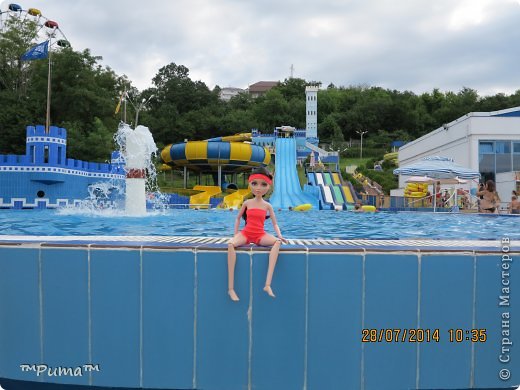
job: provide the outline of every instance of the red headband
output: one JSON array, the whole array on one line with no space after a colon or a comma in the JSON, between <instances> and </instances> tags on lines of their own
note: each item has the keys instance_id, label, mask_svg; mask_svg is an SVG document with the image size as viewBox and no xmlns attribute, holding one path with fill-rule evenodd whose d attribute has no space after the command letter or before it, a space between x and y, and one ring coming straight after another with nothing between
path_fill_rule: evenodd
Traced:
<instances>
[{"instance_id":1,"label":"red headband","mask_svg":"<svg viewBox=\"0 0 520 390\"><path fill-rule=\"evenodd\" d=\"M266 182L270 185L272 185L272 181L267 175L261 174L253 174L249 176L248 181L249 182L251 182L256 179L260 179L265 181Z\"/></svg>"}]
</instances>

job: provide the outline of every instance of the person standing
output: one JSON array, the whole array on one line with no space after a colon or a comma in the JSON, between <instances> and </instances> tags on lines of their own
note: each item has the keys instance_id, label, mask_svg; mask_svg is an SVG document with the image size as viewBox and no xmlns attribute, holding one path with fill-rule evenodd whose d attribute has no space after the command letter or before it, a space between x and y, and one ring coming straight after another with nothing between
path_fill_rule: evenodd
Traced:
<instances>
[{"instance_id":1,"label":"person standing","mask_svg":"<svg viewBox=\"0 0 520 390\"><path fill-rule=\"evenodd\" d=\"M498 209L500 204L500 199L496 190L495 184L493 180L487 180L484 188L477 192L477 194L480 198L480 212L485 213L498 213Z\"/></svg>"}]
</instances>

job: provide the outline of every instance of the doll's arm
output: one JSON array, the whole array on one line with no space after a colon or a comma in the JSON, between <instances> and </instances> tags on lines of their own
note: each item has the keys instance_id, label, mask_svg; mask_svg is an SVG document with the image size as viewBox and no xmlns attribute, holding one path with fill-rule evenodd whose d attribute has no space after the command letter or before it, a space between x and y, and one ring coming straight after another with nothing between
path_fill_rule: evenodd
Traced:
<instances>
[{"instance_id":1,"label":"doll's arm","mask_svg":"<svg viewBox=\"0 0 520 390\"><path fill-rule=\"evenodd\" d=\"M236 218L234 229L234 235L238 234L238 232L240 224L240 220L244 212L245 212L246 206L247 201L243 203L241 209L240 209Z\"/></svg>"},{"instance_id":2,"label":"doll's arm","mask_svg":"<svg viewBox=\"0 0 520 390\"><path fill-rule=\"evenodd\" d=\"M287 243L288 241L283 237L277 222L276 216L272 207L269 203L268 205L268 210L270 214L271 219L273 226L274 229L279 239L283 241L281 242Z\"/></svg>"}]
</instances>

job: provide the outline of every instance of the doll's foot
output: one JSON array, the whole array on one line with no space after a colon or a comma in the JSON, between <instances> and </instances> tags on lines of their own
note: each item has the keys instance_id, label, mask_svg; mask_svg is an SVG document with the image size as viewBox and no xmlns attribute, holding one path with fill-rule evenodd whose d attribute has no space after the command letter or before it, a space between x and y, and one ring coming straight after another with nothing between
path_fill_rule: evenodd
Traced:
<instances>
[{"instance_id":1,"label":"doll's foot","mask_svg":"<svg viewBox=\"0 0 520 390\"><path fill-rule=\"evenodd\" d=\"M230 289L229 291L228 289L228 295L229 295L231 300L237 302L235 301L239 301L239 298L235 292L234 289Z\"/></svg>"},{"instance_id":2,"label":"doll's foot","mask_svg":"<svg viewBox=\"0 0 520 390\"><path fill-rule=\"evenodd\" d=\"M267 294L273 298L275 298L275 296L270 286L271 285L266 285L263 289Z\"/></svg>"}]
</instances>

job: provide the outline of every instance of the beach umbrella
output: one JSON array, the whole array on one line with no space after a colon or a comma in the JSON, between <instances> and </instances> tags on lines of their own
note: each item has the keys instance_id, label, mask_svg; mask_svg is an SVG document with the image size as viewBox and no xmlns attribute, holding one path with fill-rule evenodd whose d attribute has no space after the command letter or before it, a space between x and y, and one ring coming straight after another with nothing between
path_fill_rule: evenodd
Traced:
<instances>
[{"instance_id":1,"label":"beach umbrella","mask_svg":"<svg viewBox=\"0 0 520 390\"><path fill-rule=\"evenodd\" d=\"M432 156L430 157L426 157L419 161L406 166L400 167L393 171L394 175L415 176L427 176L436 179L453 179L458 177L460 179L471 179L480 178L480 173L471 169L463 167L455 163L451 158L436 156Z\"/></svg>"},{"instance_id":2,"label":"beach umbrella","mask_svg":"<svg viewBox=\"0 0 520 390\"><path fill-rule=\"evenodd\" d=\"M457 178L459 177L444 179L437 179L426 176L412 176L405 180L406 183L426 183L431 184L435 182L440 182L440 184L465 184L469 181L463 179Z\"/></svg>"},{"instance_id":3,"label":"beach umbrella","mask_svg":"<svg viewBox=\"0 0 520 390\"><path fill-rule=\"evenodd\" d=\"M481 176L479 172L456 164L452 158L437 156L429 156L431 157L426 157L419 161L398 168L393 171L394 175L415 176L426 176L435 180L435 181L444 180L477 179ZM434 212L436 209L435 195L433 199Z\"/></svg>"}]
</instances>

